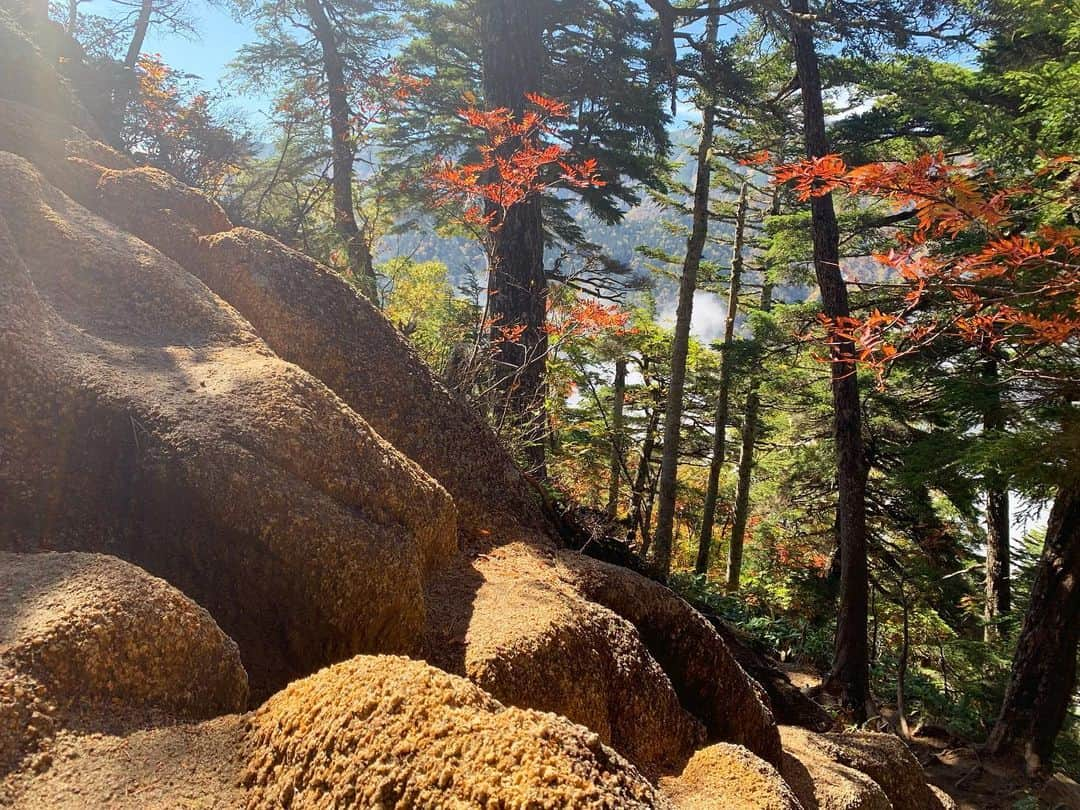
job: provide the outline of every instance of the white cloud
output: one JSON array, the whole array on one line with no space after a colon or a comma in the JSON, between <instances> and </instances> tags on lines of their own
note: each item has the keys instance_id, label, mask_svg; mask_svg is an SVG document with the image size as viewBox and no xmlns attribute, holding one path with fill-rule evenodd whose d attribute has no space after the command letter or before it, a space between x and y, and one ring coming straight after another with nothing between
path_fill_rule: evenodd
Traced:
<instances>
[{"instance_id":1,"label":"white cloud","mask_svg":"<svg viewBox=\"0 0 1080 810\"><path fill-rule=\"evenodd\" d=\"M691 321L691 334L703 342L708 343L719 338L723 335L727 311L726 302L719 296L714 293L699 290L694 293L694 300ZM660 321L667 327L673 327L675 320L674 302L670 308L660 312Z\"/></svg>"}]
</instances>

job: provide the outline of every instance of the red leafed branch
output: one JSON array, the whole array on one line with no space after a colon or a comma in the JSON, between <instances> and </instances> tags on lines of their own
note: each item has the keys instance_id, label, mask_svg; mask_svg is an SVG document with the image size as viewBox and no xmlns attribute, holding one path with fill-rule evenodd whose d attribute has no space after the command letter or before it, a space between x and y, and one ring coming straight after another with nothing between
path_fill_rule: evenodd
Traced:
<instances>
[{"instance_id":1,"label":"red leafed branch","mask_svg":"<svg viewBox=\"0 0 1080 810\"><path fill-rule=\"evenodd\" d=\"M518 118L507 108L483 110L468 106L458 112L464 121L484 134L484 143L478 148L479 158L472 162L438 161L427 177L440 207L458 212L457 216L467 227L489 233L499 228L510 208L555 188L596 188L604 185L595 159L573 161L568 149L550 140L555 134L554 122L569 115L566 104L537 94L526 94L530 107Z\"/></svg>"},{"instance_id":2,"label":"red leafed branch","mask_svg":"<svg viewBox=\"0 0 1080 810\"><path fill-rule=\"evenodd\" d=\"M1019 184L1001 185L993 173L972 162L952 162L940 153L924 155L909 162L874 163L849 169L837 154L773 167L775 182L790 183L800 199L840 192L862 200L880 200L890 203L896 211L912 213L912 227L896 231L894 248L873 258L891 269L910 286L901 311L886 314L876 311L863 318L821 319L829 342L853 341L858 361L875 369L881 379L889 363L943 335L959 336L988 350L1005 342L1014 346L1057 346L1080 339L1080 230L1072 225L1032 226L1038 210L1068 210L1080 203L1080 160L1066 155L1044 163ZM757 153L743 162L767 169L769 153Z\"/></svg>"},{"instance_id":3,"label":"red leafed branch","mask_svg":"<svg viewBox=\"0 0 1080 810\"><path fill-rule=\"evenodd\" d=\"M627 326L631 315L616 305L605 304L590 298L575 298L569 305L557 307L549 304L548 317L545 328L549 335L564 338L596 336L602 334L625 335L633 331Z\"/></svg>"}]
</instances>

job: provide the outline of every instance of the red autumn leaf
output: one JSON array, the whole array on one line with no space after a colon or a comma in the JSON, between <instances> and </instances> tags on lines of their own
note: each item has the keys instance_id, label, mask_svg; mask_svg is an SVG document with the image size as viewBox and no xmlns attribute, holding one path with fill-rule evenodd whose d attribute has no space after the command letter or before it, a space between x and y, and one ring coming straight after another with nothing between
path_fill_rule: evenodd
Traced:
<instances>
[{"instance_id":1,"label":"red autumn leaf","mask_svg":"<svg viewBox=\"0 0 1080 810\"><path fill-rule=\"evenodd\" d=\"M547 140L554 132L552 120L568 116L570 110L565 104L538 94L525 94L532 108L517 118L507 107L484 111L470 105L458 111L463 121L484 133L485 143L478 148L479 159L470 163L455 164L438 160L428 172L428 182L435 190L438 203L445 208L455 204L460 210L459 219L467 226L490 233L500 227L510 209L559 186L582 189L604 186L596 159L573 162L566 148Z\"/></svg>"},{"instance_id":2,"label":"red autumn leaf","mask_svg":"<svg viewBox=\"0 0 1080 810\"><path fill-rule=\"evenodd\" d=\"M940 152L905 162L873 163L849 169L835 154L776 167L774 182L791 182L801 200L840 190L860 199L879 199L913 215L914 226L896 232L896 247L873 258L894 271L911 287L904 297L905 312L918 310L920 317L909 321L903 314L874 312L865 318L819 318L833 361L858 360L882 376L888 364L942 335L952 334L989 348L1008 340L1021 344L1056 345L1080 338L1080 230L1072 227L1038 228L1031 232L1016 232L1013 212L1034 194L1042 193L1046 201L1066 208L1075 203L1075 189L1080 183L1080 168L1073 156L1056 157L1031 173L1031 181L1001 187L995 174L971 162L951 162ZM1066 179L1040 192L1040 178L1050 179ZM966 251L956 247L965 243L981 245Z\"/></svg>"}]
</instances>

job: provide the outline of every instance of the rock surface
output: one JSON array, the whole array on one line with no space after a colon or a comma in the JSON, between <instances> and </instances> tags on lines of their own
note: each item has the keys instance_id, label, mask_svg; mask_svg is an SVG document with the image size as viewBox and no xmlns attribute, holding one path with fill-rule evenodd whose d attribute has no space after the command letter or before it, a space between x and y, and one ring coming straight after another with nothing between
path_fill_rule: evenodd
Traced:
<instances>
[{"instance_id":1,"label":"rock surface","mask_svg":"<svg viewBox=\"0 0 1080 810\"><path fill-rule=\"evenodd\" d=\"M0 782L0 806L22 810L84 810L102 808L110 810L235 810L244 806L246 794L239 781L246 762L245 741L248 724L245 716L229 715L196 724L175 722L163 717L156 724L124 716L104 723L101 718L86 718L90 728L61 729L29 767Z\"/></svg>"},{"instance_id":2,"label":"rock surface","mask_svg":"<svg viewBox=\"0 0 1080 810\"><path fill-rule=\"evenodd\" d=\"M58 714L73 708L100 707L159 710L177 718L202 719L245 709L248 695L247 679L236 644L223 633L208 613L163 581L119 559L93 554L0 554L0 699L0 760L9 765L36 742L54 730Z\"/></svg>"},{"instance_id":3,"label":"rock surface","mask_svg":"<svg viewBox=\"0 0 1080 810\"><path fill-rule=\"evenodd\" d=\"M504 808L638 808L664 806L652 787L633 767L601 742L597 735L554 715L502 706L469 681L454 677L423 663L395 657L356 657L295 683L271 699L251 717L251 759L243 781L249 789L248 808L328 808L332 807L445 808L499 807Z\"/></svg>"},{"instance_id":4,"label":"rock surface","mask_svg":"<svg viewBox=\"0 0 1080 810\"><path fill-rule=\"evenodd\" d=\"M905 744L896 736L869 732L854 732L819 734L792 727L780 727L785 754L782 772L806 808L832 810L948 810L951 801L928 786L923 769Z\"/></svg>"},{"instance_id":5,"label":"rock surface","mask_svg":"<svg viewBox=\"0 0 1080 810\"><path fill-rule=\"evenodd\" d=\"M279 687L292 677L359 651L415 651L424 621L423 575L457 548L452 500L436 482L391 447L319 381L273 355L244 320L177 264L88 211L51 186L31 164L7 152L0 157L0 324L0 374L21 384L0 390L0 481L0 545L20 550L79 549L112 552L164 577L203 604L238 643L258 691Z\"/></svg>"},{"instance_id":6,"label":"rock surface","mask_svg":"<svg viewBox=\"0 0 1080 810\"><path fill-rule=\"evenodd\" d=\"M941 801L927 784L922 768L906 745L897 737L890 734L867 732L826 733L819 738L822 747L836 761L870 776L882 789L894 808L905 810L942 810Z\"/></svg>"},{"instance_id":7,"label":"rock surface","mask_svg":"<svg viewBox=\"0 0 1080 810\"><path fill-rule=\"evenodd\" d=\"M703 724L684 708L669 677L644 646L636 628L624 618L596 602L586 600L567 583L561 581L553 558L520 543L494 549L472 567L483 579L472 602L462 663L442 660L446 667L464 674L504 703L553 711L590 728L649 775L676 771L707 736Z\"/></svg>"},{"instance_id":8,"label":"rock surface","mask_svg":"<svg viewBox=\"0 0 1080 810\"><path fill-rule=\"evenodd\" d=\"M9 0L0 11L0 75L4 77L3 96L12 100L29 103L47 113L55 114L87 130L94 131L95 124L68 81L60 75L57 57L65 54L53 52L51 60L39 43L55 44L51 26L47 20L37 19L32 4L17 0Z\"/></svg>"},{"instance_id":9,"label":"rock surface","mask_svg":"<svg viewBox=\"0 0 1080 810\"><path fill-rule=\"evenodd\" d=\"M678 776L661 778L659 785L679 810L725 810L729 808L750 807L762 810L803 810L802 805L776 769L740 746L721 743L698 750Z\"/></svg>"},{"instance_id":10,"label":"rock surface","mask_svg":"<svg viewBox=\"0 0 1080 810\"><path fill-rule=\"evenodd\" d=\"M781 760L780 739L764 691L749 678L732 656L712 625L682 600L674 597L668 589L629 570L591 559L571 551L558 554L560 576L586 598L604 605L630 621L638 630L645 645L668 674L684 706L703 722L710 739L738 743L778 767Z\"/></svg>"},{"instance_id":11,"label":"rock surface","mask_svg":"<svg viewBox=\"0 0 1080 810\"><path fill-rule=\"evenodd\" d=\"M781 727L781 737L784 748L782 774L806 810L895 810L882 788L868 776L836 761L832 754L833 750L821 736L796 727Z\"/></svg>"}]
</instances>

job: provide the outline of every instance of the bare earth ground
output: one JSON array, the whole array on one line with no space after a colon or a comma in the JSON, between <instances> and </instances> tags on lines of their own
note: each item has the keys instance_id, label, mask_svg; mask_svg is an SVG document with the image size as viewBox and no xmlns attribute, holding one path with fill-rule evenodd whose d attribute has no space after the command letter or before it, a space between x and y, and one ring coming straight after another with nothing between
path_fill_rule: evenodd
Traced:
<instances>
[{"instance_id":1,"label":"bare earth ground","mask_svg":"<svg viewBox=\"0 0 1080 810\"><path fill-rule=\"evenodd\" d=\"M972 747L951 747L949 742L931 737L917 737L912 744L913 750L924 768L929 782L941 788L956 800L961 810L1011 810L1018 801L1030 795L1029 785L1013 769L1001 767L991 760L983 760Z\"/></svg>"}]
</instances>

